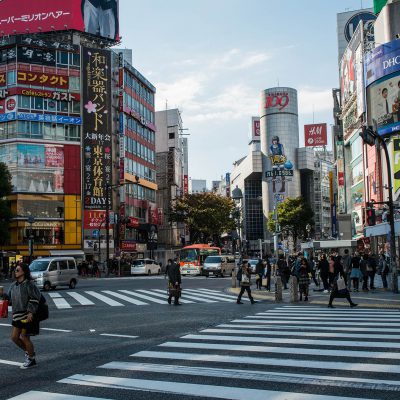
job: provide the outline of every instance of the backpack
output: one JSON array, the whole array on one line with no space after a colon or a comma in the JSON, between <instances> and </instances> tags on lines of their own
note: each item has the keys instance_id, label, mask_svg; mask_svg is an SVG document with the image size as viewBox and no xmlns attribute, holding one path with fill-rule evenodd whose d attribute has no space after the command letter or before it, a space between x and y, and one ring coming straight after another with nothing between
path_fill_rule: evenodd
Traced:
<instances>
[{"instance_id":1,"label":"backpack","mask_svg":"<svg viewBox=\"0 0 400 400\"><path fill-rule=\"evenodd\" d=\"M49 318L49 309L45 298L41 293L41 297L40 297L38 309L35 315L35 316L39 322L43 321Z\"/></svg>"}]
</instances>

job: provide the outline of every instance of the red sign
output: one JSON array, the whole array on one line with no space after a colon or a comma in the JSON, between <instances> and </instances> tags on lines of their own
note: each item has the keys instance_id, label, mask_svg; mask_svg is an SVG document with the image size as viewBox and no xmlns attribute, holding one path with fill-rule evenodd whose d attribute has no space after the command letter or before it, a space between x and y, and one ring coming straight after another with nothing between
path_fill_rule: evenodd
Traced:
<instances>
[{"instance_id":1,"label":"red sign","mask_svg":"<svg viewBox=\"0 0 400 400\"><path fill-rule=\"evenodd\" d=\"M326 146L327 144L327 123L320 123L317 124L304 125L305 143L305 147Z\"/></svg>"},{"instance_id":2,"label":"red sign","mask_svg":"<svg viewBox=\"0 0 400 400\"><path fill-rule=\"evenodd\" d=\"M132 217L128 217L129 221L126 225L127 228L138 228L139 226L139 220L136 218Z\"/></svg>"},{"instance_id":3,"label":"red sign","mask_svg":"<svg viewBox=\"0 0 400 400\"><path fill-rule=\"evenodd\" d=\"M53 87L57 88L68 89L69 87L69 77L55 74L50 74L38 72L18 71L17 74L17 80L18 84L32 85L37 86Z\"/></svg>"},{"instance_id":4,"label":"red sign","mask_svg":"<svg viewBox=\"0 0 400 400\"><path fill-rule=\"evenodd\" d=\"M61 147L50 145L46 145L45 148L45 166L48 167L64 167L64 151L63 147Z\"/></svg>"},{"instance_id":5,"label":"red sign","mask_svg":"<svg viewBox=\"0 0 400 400\"><path fill-rule=\"evenodd\" d=\"M15 111L16 107L16 101L15 97L11 97L6 100L6 106L7 112L11 112Z\"/></svg>"},{"instance_id":6,"label":"red sign","mask_svg":"<svg viewBox=\"0 0 400 400\"><path fill-rule=\"evenodd\" d=\"M288 93L284 92L281 93L269 93L266 98L265 108L267 109L269 108L273 108L277 107L280 112L282 110L289 105L289 97Z\"/></svg>"},{"instance_id":7,"label":"red sign","mask_svg":"<svg viewBox=\"0 0 400 400\"><path fill-rule=\"evenodd\" d=\"M135 242L123 241L121 243L121 250L126 251L136 251L137 245Z\"/></svg>"},{"instance_id":8,"label":"red sign","mask_svg":"<svg viewBox=\"0 0 400 400\"><path fill-rule=\"evenodd\" d=\"M338 185L340 186L344 186L345 184L344 172L338 172Z\"/></svg>"},{"instance_id":9,"label":"red sign","mask_svg":"<svg viewBox=\"0 0 400 400\"><path fill-rule=\"evenodd\" d=\"M253 136L260 136L260 120L254 120L253 123Z\"/></svg>"},{"instance_id":10,"label":"red sign","mask_svg":"<svg viewBox=\"0 0 400 400\"><path fill-rule=\"evenodd\" d=\"M184 191L183 189L184 194L188 194L189 190L188 192L188 175L184 175L183 178L183 187Z\"/></svg>"},{"instance_id":11,"label":"red sign","mask_svg":"<svg viewBox=\"0 0 400 400\"><path fill-rule=\"evenodd\" d=\"M0 7L0 35L8 35L71 30L76 30L112 39L119 40L118 27L118 0L112 0L104 1L72 0L2 0Z\"/></svg>"},{"instance_id":12,"label":"red sign","mask_svg":"<svg viewBox=\"0 0 400 400\"><path fill-rule=\"evenodd\" d=\"M91 211L85 210L84 213L84 229L105 229L105 221L106 215L105 211Z\"/></svg>"}]
</instances>

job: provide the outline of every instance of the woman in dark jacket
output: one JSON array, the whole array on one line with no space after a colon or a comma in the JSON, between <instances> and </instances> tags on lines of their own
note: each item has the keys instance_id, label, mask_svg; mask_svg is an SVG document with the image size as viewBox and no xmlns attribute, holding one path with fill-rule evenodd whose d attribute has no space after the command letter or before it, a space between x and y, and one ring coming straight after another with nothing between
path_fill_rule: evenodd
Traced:
<instances>
[{"instance_id":1,"label":"woman in dark jacket","mask_svg":"<svg viewBox=\"0 0 400 400\"><path fill-rule=\"evenodd\" d=\"M353 302L350 296L350 294L346 286L344 289L339 290L338 285L338 280L342 278L345 284L344 276L340 273L335 276L333 283L332 291L331 292L328 307L330 308L334 308L332 303L335 298L338 297L346 298L352 308L357 306L357 304Z\"/></svg>"},{"instance_id":2,"label":"woman in dark jacket","mask_svg":"<svg viewBox=\"0 0 400 400\"><path fill-rule=\"evenodd\" d=\"M302 299L303 293L305 297L303 301L308 301L309 285L310 283L307 260L304 257L301 261L301 263L299 271L299 282L300 302Z\"/></svg>"},{"instance_id":3,"label":"woman in dark jacket","mask_svg":"<svg viewBox=\"0 0 400 400\"><path fill-rule=\"evenodd\" d=\"M324 288L324 292L327 293L329 288L328 278L329 276L329 264L328 262L325 254L324 253L321 257L321 259L318 266L320 271L320 276L323 283Z\"/></svg>"},{"instance_id":4,"label":"woman in dark jacket","mask_svg":"<svg viewBox=\"0 0 400 400\"><path fill-rule=\"evenodd\" d=\"M12 331L11 338L13 342L25 352L25 361L21 367L23 369L30 368L36 366L35 353L33 344L29 337L39 334L39 322L34 317L38 309L41 295L39 290L36 286L31 277L28 264L21 264L15 268L15 276L16 282L11 285L7 296L12 307Z\"/></svg>"},{"instance_id":5,"label":"woman in dark jacket","mask_svg":"<svg viewBox=\"0 0 400 400\"><path fill-rule=\"evenodd\" d=\"M257 264L255 270L256 277L255 275L256 282L256 286L258 290L261 290L262 286L262 278L264 271L264 264L262 260L260 259Z\"/></svg>"}]
</instances>

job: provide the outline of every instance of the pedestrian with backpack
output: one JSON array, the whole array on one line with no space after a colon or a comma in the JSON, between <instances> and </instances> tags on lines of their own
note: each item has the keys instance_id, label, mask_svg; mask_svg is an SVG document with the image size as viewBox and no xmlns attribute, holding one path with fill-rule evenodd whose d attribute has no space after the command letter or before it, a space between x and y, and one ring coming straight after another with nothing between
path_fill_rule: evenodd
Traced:
<instances>
[{"instance_id":1,"label":"pedestrian with backpack","mask_svg":"<svg viewBox=\"0 0 400 400\"><path fill-rule=\"evenodd\" d=\"M34 346L30 338L39 334L39 320L36 316L39 308L39 303L41 299L41 294L31 277L29 266L23 263L15 268L15 281L10 288L7 297L12 307L12 329L11 340L25 352L25 360L20 369L27 369L36 366Z\"/></svg>"}]
</instances>

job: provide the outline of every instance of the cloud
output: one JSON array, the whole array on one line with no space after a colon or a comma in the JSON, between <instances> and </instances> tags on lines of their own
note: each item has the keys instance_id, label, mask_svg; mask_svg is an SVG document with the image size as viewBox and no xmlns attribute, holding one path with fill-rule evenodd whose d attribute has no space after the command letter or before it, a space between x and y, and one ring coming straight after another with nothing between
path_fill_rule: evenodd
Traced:
<instances>
[{"instance_id":1,"label":"cloud","mask_svg":"<svg viewBox=\"0 0 400 400\"><path fill-rule=\"evenodd\" d=\"M330 110L332 110L333 106L332 89L324 89L308 87L303 87L298 90L298 94L299 114L311 114L314 112L324 112Z\"/></svg>"}]
</instances>

